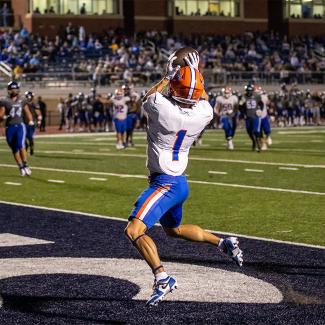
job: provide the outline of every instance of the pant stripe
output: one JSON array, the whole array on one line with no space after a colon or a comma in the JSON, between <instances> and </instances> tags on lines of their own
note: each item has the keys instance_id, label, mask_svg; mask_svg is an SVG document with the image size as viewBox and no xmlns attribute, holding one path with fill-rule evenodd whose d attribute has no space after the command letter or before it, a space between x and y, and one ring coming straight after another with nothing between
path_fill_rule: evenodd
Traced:
<instances>
[{"instance_id":1,"label":"pant stripe","mask_svg":"<svg viewBox=\"0 0 325 325\"><path fill-rule=\"evenodd\" d=\"M152 207L170 188L171 187L167 186L165 187L161 187L154 191L147 199L144 203L141 208L138 212L136 216L137 219L143 220L143 219L147 214Z\"/></svg>"},{"instance_id":2,"label":"pant stripe","mask_svg":"<svg viewBox=\"0 0 325 325\"><path fill-rule=\"evenodd\" d=\"M23 130L23 134L22 139L21 148L25 148L26 133L26 127L24 123L21 123Z\"/></svg>"}]
</instances>

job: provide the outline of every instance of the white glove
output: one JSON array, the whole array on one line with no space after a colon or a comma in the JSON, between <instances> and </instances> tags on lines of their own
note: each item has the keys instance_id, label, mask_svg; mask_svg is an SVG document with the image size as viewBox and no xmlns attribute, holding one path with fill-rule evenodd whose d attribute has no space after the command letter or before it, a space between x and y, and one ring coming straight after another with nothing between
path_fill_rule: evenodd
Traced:
<instances>
[{"instance_id":1,"label":"white glove","mask_svg":"<svg viewBox=\"0 0 325 325\"><path fill-rule=\"evenodd\" d=\"M199 55L197 53L193 52L194 53L189 53L184 59L188 65L189 66L197 70L198 70L199 62Z\"/></svg>"},{"instance_id":2,"label":"white glove","mask_svg":"<svg viewBox=\"0 0 325 325\"><path fill-rule=\"evenodd\" d=\"M168 63L167 61L166 72L165 79L171 80L173 79L180 68L180 67L178 64L175 68L173 65L173 63L177 58L176 56L172 54L169 58Z\"/></svg>"},{"instance_id":3,"label":"white glove","mask_svg":"<svg viewBox=\"0 0 325 325\"><path fill-rule=\"evenodd\" d=\"M33 121L29 121L28 124L30 126L34 126L35 125Z\"/></svg>"},{"instance_id":4,"label":"white glove","mask_svg":"<svg viewBox=\"0 0 325 325\"><path fill-rule=\"evenodd\" d=\"M227 115L231 115L233 112L233 110L229 109L231 110L227 110L226 113Z\"/></svg>"}]
</instances>

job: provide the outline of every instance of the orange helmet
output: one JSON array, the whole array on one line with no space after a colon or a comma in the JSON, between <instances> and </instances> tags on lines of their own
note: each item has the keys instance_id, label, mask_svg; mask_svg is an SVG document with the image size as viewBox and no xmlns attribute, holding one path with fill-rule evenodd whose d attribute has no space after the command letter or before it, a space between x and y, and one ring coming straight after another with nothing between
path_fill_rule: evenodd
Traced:
<instances>
[{"instance_id":1,"label":"orange helmet","mask_svg":"<svg viewBox=\"0 0 325 325\"><path fill-rule=\"evenodd\" d=\"M204 81L201 73L197 70L188 66L180 68L175 77L170 81L169 92L170 96L177 101L187 104L194 104L199 101L204 91Z\"/></svg>"}]
</instances>

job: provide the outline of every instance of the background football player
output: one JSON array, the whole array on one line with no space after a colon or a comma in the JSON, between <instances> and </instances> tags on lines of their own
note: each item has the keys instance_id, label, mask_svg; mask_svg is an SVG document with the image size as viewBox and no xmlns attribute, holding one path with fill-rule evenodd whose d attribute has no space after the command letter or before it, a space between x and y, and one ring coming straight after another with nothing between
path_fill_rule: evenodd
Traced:
<instances>
[{"instance_id":1,"label":"background football player","mask_svg":"<svg viewBox=\"0 0 325 325\"><path fill-rule=\"evenodd\" d=\"M198 69L199 56L192 52L188 60L189 67L172 66L177 56L171 56L168 62L166 75L163 79L151 88L145 96L143 107L148 117L147 139L148 143L147 152L147 167L150 173L149 181L150 185L138 198L130 215L128 224L125 230L125 234L149 265L155 277L153 290L153 294L147 302L147 306L155 305L167 294L177 287L177 282L175 278L168 275L160 260L155 243L146 232L159 221L167 235L191 241L209 243L222 250L234 259L238 265L242 265L242 253L238 246L238 240L233 237L222 239L196 225L181 225L182 213L182 207L189 194L188 184L184 173L187 166L190 147L205 127L209 124L213 117L213 109L207 100L207 96L204 90L203 78ZM169 86L169 93L166 97L161 93Z\"/></svg>"},{"instance_id":2,"label":"background football player","mask_svg":"<svg viewBox=\"0 0 325 325\"><path fill-rule=\"evenodd\" d=\"M225 133L225 137L227 142L227 147L230 151L234 149L233 138L235 134L237 126L238 97L232 94L232 89L228 86L222 89L222 95L217 97L216 102L214 109L215 113L220 117L220 122Z\"/></svg>"},{"instance_id":3,"label":"background football player","mask_svg":"<svg viewBox=\"0 0 325 325\"><path fill-rule=\"evenodd\" d=\"M271 127L269 118L268 113L268 109L270 102L268 96L265 91L263 91L262 87L259 85L255 85L254 88L255 92L261 96L261 99L263 103L263 107L261 115L261 126L262 138L264 134L266 138L266 143L263 141L261 149L265 150L267 149L267 145L270 146L272 145L271 131Z\"/></svg>"},{"instance_id":4,"label":"background football player","mask_svg":"<svg viewBox=\"0 0 325 325\"><path fill-rule=\"evenodd\" d=\"M245 117L246 126L246 130L248 134L252 141L252 150L256 150L256 151L260 152L262 143L261 142L262 137L261 130L261 119L263 107L264 105L261 99L260 95L254 92L254 85L249 84L245 86L245 93L243 98L243 102L241 108Z\"/></svg>"},{"instance_id":5,"label":"background football player","mask_svg":"<svg viewBox=\"0 0 325 325\"><path fill-rule=\"evenodd\" d=\"M25 148L26 127L23 121L23 114L26 114L26 120L29 125L34 125L33 119L28 106L27 100L19 95L19 83L12 81L8 83L7 89L8 91L8 97L0 99L0 121L5 119L6 129L6 140L13 153L16 162L20 171L20 176L31 175L31 170L27 163L27 154Z\"/></svg>"},{"instance_id":6,"label":"background football player","mask_svg":"<svg viewBox=\"0 0 325 325\"><path fill-rule=\"evenodd\" d=\"M29 125L26 115L24 115L24 121L26 128L26 140L25 147L27 152L29 147L30 150L30 155L34 155L34 138L36 126L35 125L39 126L41 125L42 117L41 112L34 102L34 96L33 92L29 91L25 91L25 95L29 109L33 119L34 125Z\"/></svg>"}]
</instances>

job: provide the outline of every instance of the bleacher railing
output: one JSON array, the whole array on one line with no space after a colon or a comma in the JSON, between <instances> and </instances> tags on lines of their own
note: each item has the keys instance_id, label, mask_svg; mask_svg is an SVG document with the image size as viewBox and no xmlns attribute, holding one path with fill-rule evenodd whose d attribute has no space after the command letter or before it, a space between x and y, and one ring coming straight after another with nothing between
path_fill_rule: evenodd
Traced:
<instances>
[{"instance_id":1,"label":"bleacher railing","mask_svg":"<svg viewBox=\"0 0 325 325\"><path fill-rule=\"evenodd\" d=\"M230 85L242 84L246 82L252 81L256 83L275 85L277 84L297 82L299 84L325 84L325 71L307 72L292 72L288 71L272 72L251 72L235 71L215 72L211 70L205 70L203 73L206 85L210 87L219 85L232 84ZM19 76L13 76L18 80L24 83L28 83L33 87L60 87L84 85L87 86L117 86L127 82L123 77L123 71L116 73L104 73L68 72L55 72L25 73ZM163 72L159 71L152 72L148 71L142 72L134 72L128 77L128 81L140 86L147 86L163 77Z\"/></svg>"}]
</instances>

